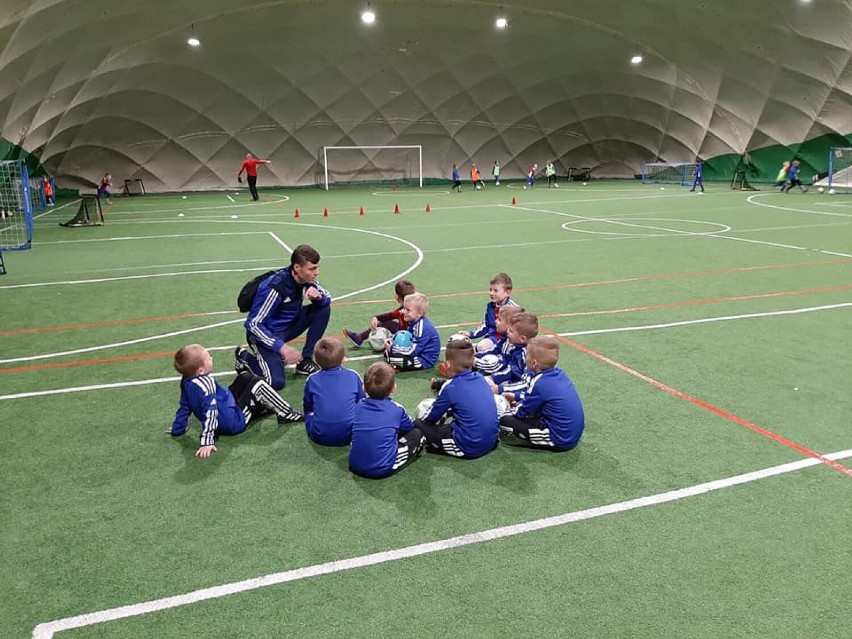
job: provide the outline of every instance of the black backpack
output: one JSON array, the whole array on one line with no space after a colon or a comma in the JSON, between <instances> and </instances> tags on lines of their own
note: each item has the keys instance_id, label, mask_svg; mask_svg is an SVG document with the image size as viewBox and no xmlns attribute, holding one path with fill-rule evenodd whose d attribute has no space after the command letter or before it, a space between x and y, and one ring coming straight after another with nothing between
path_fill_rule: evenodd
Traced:
<instances>
[{"instance_id":1,"label":"black backpack","mask_svg":"<svg viewBox=\"0 0 852 639\"><path fill-rule=\"evenodd\" d=\"M255 277L246 283L241 289L237 298L237 304L239 311L245 313L250 311L252 306L258 289L261 283L276 273L276 270L270 270Z\"/></svg>"}]
</instances>

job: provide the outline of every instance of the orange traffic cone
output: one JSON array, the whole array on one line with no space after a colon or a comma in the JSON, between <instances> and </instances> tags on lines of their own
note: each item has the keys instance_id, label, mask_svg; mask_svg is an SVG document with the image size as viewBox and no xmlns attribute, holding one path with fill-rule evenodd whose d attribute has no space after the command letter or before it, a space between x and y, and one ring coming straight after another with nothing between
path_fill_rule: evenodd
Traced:
<instances>
[{"instance_id":1,"label":"orange traffic cone","mask_svg":"<svg viewBox=\"0 0 852 639\"><path fill-rule=\"evenodd\" d=\"M299 218L300 217L300 213L298 208L296 208L295 211L294 216L295 218Z\"/></svg>"},{"instance_id":2,"label":"orange traffic cone","mask_svg":"<svg viewBox=\"0 0 852 639\"><path fill-rule=\"evenodd\" d=\"M361 206L359 212L359 216L364 216L365 213L364 210L363 206Z\"/></svg>"},{"instance_id":3,"label":"orange traffic cone","mask_svg":"<svg viewBox=\"0 0 852 639\"><path fill-rule=\"evenodd\" d=\"M516 205L516 200L514 196L512 199L512 204L513 206Z\"/></svg>"},{"instance_id":4,"label":"orange traffic cone","mask_svg":"<svg viewBox=\"0 0 852 639\"><path fill-rule=\"evenodd\" d=\"M328 217L329 215L327 207L325 207L323 213L323 217Z\"/></svg>"},{"instance_id":5,"label":"orange traffic cone","mask_svg":"<svg viewBox=\"0 0 852 639\"><path fill-rule=\"evenodd\" d=\"M428 202L424 211L428 213L432 211L431 210L429 203Z\"/></svg>"},{"instance_id":6,"label":"orange traffic cone","mask_svg":"<svg viewBox=\"0 0 852 639\"><path fill-rule=\"evenodd\" d=\"M399 208L397 203L395 203L394 209L393 213L395 214L399 214Z\"/></svg>"}]
</instances>

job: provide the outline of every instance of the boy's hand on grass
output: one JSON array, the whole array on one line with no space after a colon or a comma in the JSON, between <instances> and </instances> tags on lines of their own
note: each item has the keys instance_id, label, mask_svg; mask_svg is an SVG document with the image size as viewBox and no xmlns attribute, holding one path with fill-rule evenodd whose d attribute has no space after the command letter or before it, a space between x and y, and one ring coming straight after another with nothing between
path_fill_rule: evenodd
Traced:
<instances>
[{"instance_id":1,"label":"boy's hand on grass","mask_svg":"<svg viewBox=\"0 0 852 639\"><path fill-rule=\"evenodd\" d=\"M218 448L214 445L204 446L199 447L195 454L196 457L206 458L210 456L213 452L217 452Z\"/></svg>"}]
</instances>

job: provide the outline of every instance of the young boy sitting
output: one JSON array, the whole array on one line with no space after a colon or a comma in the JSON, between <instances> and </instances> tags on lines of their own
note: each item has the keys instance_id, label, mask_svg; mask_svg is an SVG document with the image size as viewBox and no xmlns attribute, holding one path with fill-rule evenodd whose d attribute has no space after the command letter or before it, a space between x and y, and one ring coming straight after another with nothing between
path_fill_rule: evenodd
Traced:
<instances>
[{"instance_id":1,"label":"young boy sitting","mask_svg":"<svg viewBox=\"0 0 852 639\"><path fill-rule=\"evenodd\" d=\"M500 418L500 440L507 444L558 452L571 450L576 446L584 430L584 411L578 394L570 378L556 365L559 357L559 341L550 336L539 336L530 340L527 349L527 365L535 373L523 397L515 406L513 415L506 415Z\"/></svg>"},{"instance_id":2,"label":"young boy sitting","mask_svg":"<svg viewBox=\"0 0 852 639\"><path fill-rule=\"evenodd\" d=\"M423 434L413 424L405 409L389 397L397 388L395 381L396 371L386 362L375 362L364 373L364 389L368 397L356 405L349 454L349 470L359 476L377 479L389 476L416 460L423 450Z\"/></svg>"},{"instance_id":3,"label":"young boy sitting","mask_svg":"<svg viewBox=\"0 0 852 639\"><path fill-rule=\"evenodd\" d=\"M487 352L493 349L497 341L502 337L497 326L497 319L502 309L509 306L518 306L510 297L513 288L512 279L507 273L499 273L491 279L489 286L489 294L491 301L487 303L483 322L480 327L471 332L461 331L472 339L483 338L476 346L477 352Z\"/></svg>"},{"instance_id":4,"label":"young boy sitting","mask_svg":"<svg viewBox=\"0 0 852 639\"><path fill-rule=\"evenodd\" d=\"M471 459L483 456L496 447L499 427L497 411L494 395L482 375L472 370L474 362L474 349L470 341L454 340L447 345L445 353L445 372L450 378L442 387L429 412L424 418L415 421L415 425L424 432L428 451L458 457ZM441 424L447 418L449 410L452 414L452 421Z\"/></svg>"},{"instance_id":5,"label":"young boy sitting","mask_svg":"<svg viewBox=\"0 0 852 639\"><path fill-rule=\"evenodd\" d=\"M165 432L177 438L187 431L190 414L194 415L202 424L199 447L194 456L205 458L218 450L214 443L217 434L236 435L244 432L252 419L269 411L277 414L279 425L302 420L302 414L295 410L263 379L249 372L241 372L227 390L223 388L211 375L213 364L212 358L207 349L198 344L191 344L176 351L174 358L174 367L182 376L180 402L172 427Z\"/></svg>"},{"instance_id":6,"label":"young boy sitting","mask_svg":"<svg viewBox=\"0 0 852 639\"><path fill-rule=\"evenodd\" d=\"M415 286L409 280L399 280L395 286L395 296L399 306L395 309L389 312L375 316L370 320L370 327L360 333L344 328L343 333L353 344L356 348L361 346L371 332L380 327L386 328L392 334L409 327L403 316L403 310L404 298L408 295L416 292Z\"/></svg>"},{"instance_id":7,"label":"young boy sitting","mask_svg":"<svg viewBox=\"0 0 852 639\"><path fill-rule=\"evenodd\" d=\"M525 312L514 313L510 319L507 331L507 339L509 346L504 367L487 378L494 393L504 395L508 393L512 393L515 400L519 399L519 395L526 389L530 376L527 370L526 355L526 349L528 341L538 335L538 316Z\"/></svg>"},{"instance_id":8,"label":"young boy sitting","mask_svg":"<svg viewBox=\"0 0 852 639\"><path fill-rule=\"evenodd\" d=\"M428 298L420 292L407 295L404 299L402 315L408 326L408 330L411 334L411 343L407 346L396 345L392 341L388 340L385 353L386 360L396 369L402 371L422 370L432 368L437 361L440 354L441 346L440 338L437 330L426 316L428 309Z\"/></svg>"},{"instance_id":9,"label":"young boy sitting","mask_svg":"<svg viewBox=\"0 0 852 639\"><path fill-rule=\"evenodd\" d=\"M314 359L322 370L311 375L307 379L304 390L303 402L306 429L309 438L319 444L329 446L344 446L350 443L352 426L356 404L365 397L361 377L357 372L344 367L344 348L341 342L335 338L323 337L317 342L314 352Z\"/></svg>"},{"instance_id":10,"label":"young boy sitting","mask_svg":"<svg viewBox=\"0 0 852 639\"><path fill-rule=\"evenodd\" d=\"M484 375L491 375L506 368L510 362L510 356L514 346L508 339L507 334L511 319L515 314L525 312L525 308L515 305L504 307L496 319L497 333L494 337L498 339L490 350L476 351L475 356L475 369Z\"/></svg>"}]
</instances>

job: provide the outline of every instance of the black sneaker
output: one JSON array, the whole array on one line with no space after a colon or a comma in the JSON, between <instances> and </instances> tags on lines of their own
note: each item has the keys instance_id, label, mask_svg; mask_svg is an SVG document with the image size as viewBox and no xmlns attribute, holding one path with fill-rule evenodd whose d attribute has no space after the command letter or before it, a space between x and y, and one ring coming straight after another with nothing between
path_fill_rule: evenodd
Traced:
<instances>
[{"instance_id":1,"label":"black sneaker","mask_svg":"<svg viewBox=\"0 0 852 639\"><path fill-rule=\"evenodd\" d=\"M237 374L244 372L252 372L251 368L248 365L242 358L242 354L248 352L245 348L241 346L237 346L234 351L235 361L234 368Z\"/></svg>"},{"instance_id":2,"label":"black sneaker","mask_svg":"<svg viewBox=\"0 0 852 639\"><path fill-rule=\"evenodd\" d=\"M321 370L320 366L311 358L304 358L296 365L295 369L296 373L300 375L310 375Z\"/></svg>"},{"instance_id":3,"label":"black sneaker","mask_svg":"<svg viewBox=\"0 0 852 639\"><path fill-rule=\"evenodd\" d=\"M304 417L302 413L296 410L291 408L285 415L278 415L277 420L278 424L280 425L298 422L303 421Z\"/></svg>"}]
</instances>

